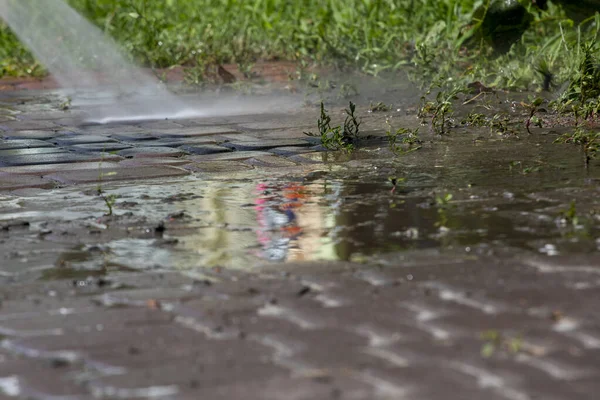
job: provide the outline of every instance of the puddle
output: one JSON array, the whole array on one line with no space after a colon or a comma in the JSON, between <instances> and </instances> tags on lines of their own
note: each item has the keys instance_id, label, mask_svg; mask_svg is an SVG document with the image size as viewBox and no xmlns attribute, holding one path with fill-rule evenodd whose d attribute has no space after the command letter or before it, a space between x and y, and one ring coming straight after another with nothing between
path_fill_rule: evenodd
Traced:
<instances>
[{"instance_id":1,"label":"puddle","mask_svg":"<svg viewBox=\"0 0 600 400\"><path fill-rule=\"evenodd\" d=\"M65 249L51 265L81 271L107 271L123 269L186 269L204 267L254 268L265 261L359 260L389 252L432 248L479 249L504 248L549 255L599 251L600 242L596 240L600 230L597 164L585 169L576 149L551 145L552 138L532 138L526 141L492 141L474 146L468 136L439 143L404 157L390 158L383 149L373 148L347 156L321 155L326 162L301 175L276 176L252 172L236 174L235 179L222 175L217 178L198 177L106 186L106 192L118 196L114 218L102 217L106 209L92 189L67 188L16 199L9 196L0 197L3 246L10 246L17 221L27 221L31 237L26 248L34 252L37 243L52 242ZM565 217L572 200L576 205L577 221ZM539 166L535 171L525 172L513 161ZM45 277L78 276L64 272L45 272ZM392 185L391 177L396 178L396 187Z\"/></svg>"}]
</instances>

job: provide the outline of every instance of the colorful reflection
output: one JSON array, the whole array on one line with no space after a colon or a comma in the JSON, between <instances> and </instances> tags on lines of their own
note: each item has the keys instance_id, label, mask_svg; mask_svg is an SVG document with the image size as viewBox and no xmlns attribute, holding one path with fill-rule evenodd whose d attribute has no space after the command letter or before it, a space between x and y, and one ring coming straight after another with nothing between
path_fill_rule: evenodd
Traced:
<instances>
[{"instance_id":1,"label":"colorful reflection","mask_svg":"<svg viewBox=\"0 0 600 400\"><path fill-rule=\"evenodd\" d=\"M261 257L269 260L280 261L287 260L290 252L299 250L298 239L303 233L303 229L300 225L298 215L302 210L308 196L305 186L292 183L259 183L256 188L256 215L258 226L256 232L258 240L262 247Z\"/></svg>"}]
</instances>

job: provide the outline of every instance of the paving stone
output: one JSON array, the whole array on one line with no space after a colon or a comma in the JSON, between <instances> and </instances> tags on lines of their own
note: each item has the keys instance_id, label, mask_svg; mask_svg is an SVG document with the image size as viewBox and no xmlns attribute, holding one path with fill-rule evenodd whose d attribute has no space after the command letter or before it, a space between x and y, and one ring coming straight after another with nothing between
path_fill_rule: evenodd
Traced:
<instances>
[{"instance_id":1,"label":"paving stone","mask_svg":"<svg viewBox=\"0 0 600 400\"><path fill-rule=\"evenodd\" d=\"M141 147L180 147L184 145L189 145L214 144L224 141L224 139L220 137L207 136L209 137L184 137L164 138L156 140L150 141L145 141L136 143L136 146Z\"/></svg>"},{"instance_id":2,"label":"paving stone","mask_svg":"<svg viewBox=\"0 0 600 400\"><path fill-rule=\"evenodd\" d=\"M227 153L207 154L199 156L194 156L188 157L188 160L196 162L215 161L225 161L232 160L230 161L241 160L247 160L248 158L265 156L269 156L272 154L265 151L234 151Z\"/></svg>"},{"instance_id":3,"label":"paving stone","mask_svg":"<svg viewBox=\"0 0 600 400\"><path fill-rule=\"evenodd\" d=\"M137 126L126 124L94 124L80 127L82 133L86 134L99 135L106 135L110 136L129 133L134 134L136 133L141 134L146 134L143 129Z\"/></svg>"},{"instance_id":4,"label":"paving stone","mask_svg":"<svg viewBox=\"0 0 600 400\"><path fill-rule=\"evenodd\" d=\"M188 175L188 172L182 169L166 166L141 166L134 168L116 168L118 169L104 168L96 170L61 171L44 176L44 178L53 180L65 184L75 184L99 182L101 177L102 182L129 180L135 180L156 178L169 177L175 177ZM114 171L116 174L109 174Z\"/></svg>"},{"instance_id":5,"label":"paving stone","mask_svg":"<svg viewBox=\"0 0 600 400\"><path fill-rule=\"evenodd\" d=\"M92 154L79 154L68 152L64 152L62 153L41 154L35 155L19 155L3 157L0 161L0 167L15 166L48 164L71 163L91 161L111 161L120 160L120 157L116 157L111 155L103 155L94 153Z\"/></svg>"},{"instance_id":6,"label":"paving stone","mask_svg":"<svg viewBox=\"0 0 600 400\"><path fill-rule=\"evenodd\" d=\"M245 161L247 164L256 166L269 167L288 167L297 165L297 163L287 159L277 156L272 155L266 156L253 157Z\"/></svg>"},{"instance_id":7,"label":"paving stone","mask_svg":"<svg viewBox=\"0 0 600 400\"><path fill-rule=\"evenodd\" d=\"M261 139L300 139L307 139L311 137L304 133L311 131L311 129L305 128L287 128L289 129L276 130L258 131L252 133Z\"/></svg>"},{"instance_id":8,"label":"paving stone","mask_svg":"<svg viewBox=\"0 0 600 400\"><path fill-rule=\"evenodd\" d=\"M323 262L261 263L248 274L220 267L182 271L188 278L173 272L126 273L109 263L102 271L70 271L69 265L50 269L57 259L66 260L68 247L96 245L99 260L112 241L134 236L159 241L153 230L157 222L181 206L202 208L214 199L211 190L197 192L186 178L181 192L156 184L128 192L141 179L187 173L164 165L189 163L189 171L225 173L223 184L234 193L252 189L258 176L273 179L277 171L314 169L293 164L344 161L343 152L315 153L313 145L268 147L271 152L245 151L189 156L189 160L155 156L128 160L0 168L0 189L12 185L55 185L39 175L65 183L94 182L104 172L103 181L131 179L118 202L136 204L132 226L125 217L99 218L98 199L79 197L81 190L95 190L93 185L52 193L46 198L6 196L0 203L0 340L0 386L5 390L12 383L18 384L22 398L141 398L235 400L392 399L462 400L595 399L600 388L598 360L600 340L597 306L600 285L595 255L542 257L501 254L479 259L476 250L467 253L457 244L457 256L439 251L418 257L407 251L376 256L376 266L362 256L361 263ZM360 221L348 222L355 233L337 232L336 221L328 224L325 237L317 227L328 214L318 215L310 208L317 199L308 199L300 219L317 230L304 232L307 239L335 241L325 258L347 253L345 239L372 237ZM188 225L177 231L177 221L166 222L166 233L186 242L185 229L197 232L199 227L219 230L213 246L240 241L232 232L242 225L253 235L256 222L253 214L247 222L189 218ZM340 222L357 217L353 204L368 215L374 190L354 197L352 187L339 193L347 209ZM302 122L297 115L279 119L271 115L240 117L253 130ZM57 222L48 210L59 212L57 206L88 212L91 217ZM250 134L224 134L243 142L270 142L269 132L257 131ZM285 235L283 244L310 254L318 248ZM222 198L252 215L255 193L248 199ZM493 355L484 358L480 352L487 344L481 333L496 331ZM98 272L107 283L78 287L79 277ZM34 96L23 105L24 111L52 109ZM275 166L274 170L243 172L238 182L233 172L250 170L253 166ZM553 203L543 199L535 208L555 213ZM210 142L190 143L186 132L176 145L215 145ZM241 244L247 252L257 251L255 238ZM122 302L112 308L98 299L116 299ZM88 224L98 225L100 233L88 233ZM144 245L126 242L134 250L144 251ZM112 376L100 373L113 365ZM67 355L78 356L77 361L68 363ZM105 136L117 132L103 126ZM281 129L276 141L289 133ZM78 278L61 280L74 272ZM41 228L55 231L42 236ZM0 92L0 99L15 97ZM21 346L8 351L11 342ZM208 229L204 239L212 240ZM275 156L293 154L289 159Z\"/></svg>"},{"instance_id":9,"label":"paving stone","mask_svg":"<svg viewBox=\"0 0 600 400\"><path fill-rule=\"evenodd\" d=\"M268 152L258 151L234 151L232 152L224 153L210 154L199 156L194 156L188 157L188 160L196 162L215 161L240 160L244 160L254 157L268 156L272 154Z\"/></svg>"},{"instance_id":10,"label":"paving stone","mask_svg":"<svg viewBox=\"0 0 600 400\"><path fill-rule=\"evenodd\" d=\"M197 172L215 173L232 172L237 172L241 171L250 170L254 167L235 161L213 161L209 162L195 162L182 167L190 171Z\"/></svg>"},{"instance_id":11,"label":"paving stone","mask_svg":"<svg viewBox=\"0 0 600 400\"><path fill-rule=\"evenodd\" d=\"M117 154L121 156L129 158L132 157L180 157L187 154L185 151L169 147L136 147L134 148L126 149L118 152Z\"/></svg>"},{"instance_id":12,"label":"paving stone","mask_svg":"<svg viewBox=\"0 0 600 400\"><path fill-rule=\"evenodd\" d=\"M265 130L287 128L294 128L303 127L310 128L314 126L311 119L303 118L286 119L284 118L278 118L276 119L259 122L243 123L238 126L248 129L257 130Z\"/></svg>"},{"instance_id":13,"label":"paving stone","mask_svg":"<svg viewBox=\"0 0 600 400\"><path fill-rule=\"evenodd\" d=\"M269 149L269 152L276 155L283 156L288 156L301 154L305 153L314 152L314 151L313 147L292 147L286 146L288 147L279 147L271 149Z\"/></svg>"},{"instance_id":14,"label":"paving stone","mask_svg":"<svg viewBox=\"0 0 600 400\"><path fill-rule=\"evenodd\" d=\"M0 378L4 378L8 382L13 378L18 378L19 397L32 399L36 398L57 399L79 399L77 400L92 399L87 394L87 390L78 382L74 379L69 379L65 376L74 375L80 372L77 366L53 364L50 360L41 361L33 359L26 359L6 360L0 364Z\"/></svg>"},{"instance_id":15,"label":"paving stone","mask_svg":"<svg viewBox=\"0 0 600 400\"><path fill-rule=\"evenodd\" d=\"M96 301L101 304L140 304L144 305L149 298L160 302L187 302L191 300L203 297L207 293L202 286L195 287L187 287L167 288L163 287L159 288L138 288L130 290L124 290L112 293L109 295L105 294L101 296L97 297Z\"/></svg>"},{"instance_id":16,"label":"paving stone","mask_svg":"<svg viewBox=\"0 0 600 400\"><path fill-rule=\"evenodd\" d=\"M178 124L179 123L188 127L198 127L221 126L236 126L243 123L247 123L256 122L258 116L254 115L244 114L242 115L220 116L205 117L201 118L185 119L178 120ZM266 117L260 116L261 120Z\"/></svg>"},{"instance_id":17,"label":"paving stone","mask_svg":"<svg viewBox=\"0 0 600 400\"><path fill-rule=\"evenodd\" d=\"M33 130L34 131L26 131L8 132L3 135L5 139L11 139L9 140L20 139L27 139L44 140L53 139L60 136L63 136L65 133L53 131L37 130L39 131Z\"/></svg>"},{"instance_id":18,"label":"paving stone","mask_svg":"<svg viewBox=\"0 0 600 400\"><path fill-rule=\"evenodd\" d=\"M289 139L282 139L280 140L265 140L229 142L221 144L224 146L232 148L239 151L246 151L263 150L280 147L297 146L310 146L309 142L305 140Z\"/></svg>"},{"instance_id":19,"label":"paving stone","mask_svg":"<svg viewBox=\"0 0 600 400\"><path fill-rule=\"evenodd\" d=\"M191 161L182 158L166 157L136 157L121 161L119 164L121 166L136 166L159 165L182 166L190 163Z\"/></svg>"},{"instance_id":20,"label":"paving stone","mask_svg":"<svg viewBox=\"0 0 600 400\"><path fill-rule=\"evenodd\" d=\"M224 126L204 126L200 127L188 128L183 128L175 130L163 131L151 131L151 133L159 137L168 138L186 137L205 136L219 134L236 132L236 130L230 127Z\"/></svg>"},{"instance_id":21,"label":"paving stone","mask_svg":"<svg viewBox=\"0 0 600 400\"><path fill-rule=\"evenodd\" d=\"M41 112L37 111L29 112L25 112L19 115L19 119L23 120L36 121L53 121L70 118L74 120L75 119L83 117L85 114L79 112L57 111L52 110Z\"/></svg>"},{"instance_id":22,"label":"paving stone","mask_svg":"<svg viewBox=\"0 0 600 400\"><path fill-rule=\"evenodd\" d=\"M48 121L26 121L16 120L9 122L3 122L0 124L0 128L6 131L12 131L35 130L51 130L60 128L61 127L52 122Z\"/></svg>"},{"instance_id":23,"label":"paving stone","mask_svg":"<svg viewBox=\"0 0 600 400\"><path fill-rule=\"evenodd\" d=\"M61 130L68 129L72 130L74 132L78 132L81 130L79 129L73 129L76 127L80 125L82 120L83 119L77 118L62 118L64 119L59 119L53 120L54 124L56 124Z\"/></svg>"},{"instance_id":24,"label":"paving stone","mask_svg":"<svg viewBox=\"0 0 600 400\"><path fill-rule=\"evenodd\" d=\"M286 370L265 361L261 361L252 347L248 346L244 349L232 348L240 358L239 362L223 355L228 353L227 345L231 345L230 341L221 343L216 341L202 347L198 350L190 349L196 357L184 357L174 358L162 365L153 366L146 368L131 369L126 375L116 375L99 378L92 383L94 393L110 394L115 389L133 389L154 386L165 387L171 385L192 385L192 387L207 389L216 386L223 386L233 382L253 382L264 379L289 376ZM111 391L102 393L103 386ZM161 398L169 398L167 395Z\"/></svg>"},{"instance_id":25,"label":"paving stone","mask_svg":"<svg viewBox=\"0 0 600 400\"><path fill-rule=\"evenodd\" d=\"M33 139L20 139L16 140L0 140L0 150L19 149L37 148L54 147L54 145L50 143L41 140Z\"/></svg>"},{"instance_id":26,"label":"paving stone","mask_svg":"<svg viewBox=\"0 0 600 400\"><path fill-rule=\"evenodd\" d=\"M156 140L156 137L150 134L142 132L138 132L134 131L135 132L127 132L113 133L109 134L110 137L117 140L125 142L135 142L151 140Z\"/></svg>"},{"instance_id":27,"label":"paving stone","mask_svg":"<svg viewBox=\"0 0 600 400\"><path fill-rule=\"evenodd\" d=\"M181 149L189 153L194 154L200 155L220 153L228 152L232 152L232 149L225 147L217 145L206 144L204 145L186 145L179 147Z\"/></svg>"},{"instance_id":28,"label":"paving stone","mask_svg":"<svg viewBox=\"0 0 600 400\"><path fill-rule=\"evenodd\" d=\"M159 131L163 130L182 129L184 125L181 125L172 120L162 120L158 121L154 121L144 122L137 125L138 126L145 130L150 131L158 130Z\"/></svg>"},{"instance_id":29,"label":"paving stone","mask_svg":"<svg viewBox=\"0 0 600 400\"><path fill-rule=\"evenodd\" d=\"M101 168L119 168L120 164L111 162L74 162L76 163L54 164L31 165L11 167L0 167L0 173L27 175L46 175L51 173L61 171L88 170L97 170Z\"/></svg>"},{"instance_id":30,"label":"paving stone","mask_svg":"<svg viewBox=\"0 0 600 400\"><path fill-rule=\"evenodd\" d=\"M245 133L239 132L237 133L233 133L221 134L225 142L255 142L261 140L255 134L251 133Z\"/></svg>"},{"instance_id":31,"label":"paving stone","mask_svg":"<svg viewBox=\"0 0 600 400\"><path fill-rule=\"evenodd\" d=\"M289 159L293 161L297 162L301 164L321 164L328 161L327 157L324 155L327 153L317 152L307 153L299 155L290 156Z\"/></svg>"},{"instance_id":32,"label":"paving stone","mask_svg":"<svg viewBox=\"0 0 600 400\"><path fill-rule=\"evenodd\" d=\"M95 143L81 144L68 146L68 149L77 152L112 152L127 149L133 146L117 142L106 142L104 143Z\"/></svg>"},{"instance_id":33,"label":"paving stone","mask_svg":"<svg viewBox=\"0 0 600 400\"><path fill-rule=\"evenodd\" d=\"M32 148L20 149L0 150L0 158L22 155L38 155L44 154L59 153L64 152L64 149L56 147L44 147L40 148Z\"/></svg>"},{"instance_id":34,"label":"paving stone","mask_svg":"<svg viewBox=\"0 0 600 400\"><path fill-rule=\"evenodd\" d=\"M27 188L32 188L51 189L55 187L55 183L50 180L42 178L39 176L26 176L14 174L9 174L2 172L0 175L0 191L10 191Z\"/></svg>"},{"instance_id":35,"label":"paving stone","mask_svg":"<svg viewBox=\"0 0 600 400\"><path fill-rule=\"evenodd\" d=\"M76 338L81 343L75 343L68 337L77 336L85 329L90 331L90 336L102 334L97 331L116 331L129 329L134 325L142 327L149 325L158 326L168 326L172 324L173 317L169 314L148 308L132 307L116 307L104 309L100 306L94 307L91 301L89 309L64 315L59 318L49 313L37 313L35 318L20 317L17 313L13 319L0 320L0 326L3 331L11 331L11 337L16 339L21 338L29 343L34 344L37 349L47 351L53 351L67 348L71 345L86 347L91 338ZM28 333L35 332L52 331L54 330L61 333L60 335L50 335L29 341L27 341ZM140 300L145 301L154 297L146 297ZM161 287L167 291L175 289ZM111 324L104 325L107 320ZM96 328L102 324L102 329ZM115 295L120 293L116 290Z\"/></svg>"},{"instance_id":36,"label":"paving stone","mask_svg":"<svg viewBox=\"0 0 600 400\"><path fill-rule=\"evenodd\" d=\"M359 400L384 400L386 397L379 397L374 389L367 384L352 378L348 370L338 375L328 371L313 371L312 377L310 372L306 376L282 377L274 377L246 382L233 381L223 385L205 388L199 388L194 391L182 387L182 392L177 397L182 400L196 400L200 398L215 400L278 400L282 399L299 400L315 399L322 400L328 399Z\"/></svg>"},{"instance_id":37,"label":"paving stone","mask_svg":"<svg viewBox=\"0 0 600 400\"><path fill-rule=\"evenodd\" d=\"M111 139L106 136L100 135L94 135L78 134L76 135L72 135L56 138L52 142L62 146L69 146L81 144L104 143L113 142L117 143L115 140Z\"/></svg>"}]
</instances>

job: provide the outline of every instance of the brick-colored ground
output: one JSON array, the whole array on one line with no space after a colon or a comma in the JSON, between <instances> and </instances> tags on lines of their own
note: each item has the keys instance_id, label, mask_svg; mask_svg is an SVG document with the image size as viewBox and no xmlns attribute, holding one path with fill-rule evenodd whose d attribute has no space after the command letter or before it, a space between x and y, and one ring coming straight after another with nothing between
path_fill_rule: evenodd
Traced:
<instances>
[{"instance_id":1,"label":"brick-colored ground","mask_svg":"<svg viewBox=\"0 0 600 400\"><path fill-rule=\"evenodd\" d=\"M30 399L241 399L245 400L356 399L476 400L480 399L547 400L597 399L600 388L600 319L597 311L600 288L598 251L552 257L488 243L478 247L448 246L451 250L394 251L375 257L357 257L355 262L296 262L259 264L251 269L200 268L178 271L161 264L147 265L135 259L95 265L110 251L102 246L113 239L152 239L159 250L176 248L178 234L207 227L182 212L171 212L167 205L187 199L202 198L203 192L159 193L145 184L178 180L232 179L234 186L263 177L293 176L306 183L336 171L339 155L328 153L302 132L314 128L315 108L303 108L287 115L261 115L89 126L79 125L77 111L58 111L59 100L53 93L0 92L0 208L0 213L22 213L20 218L0 220L0 397ZM105 185L125 180L137 197L120 201L118 217L92 219L84 201L64 191L43 205L32 205L47 190L63 186L94 193L98 181ZM486 208L519 221L521 231L553 223L540 218L563 192L527 193L518 201L535 203L535 212L521 212L507 188ZM371 202L390 194L390 188L363 196L346 196L358 203L347 229L370 229L382 211L377 210L365 221ZM379 150L345 162L345 178L360 174L367 182L378 169L367 162L391 155ZM493 148L476 148L489 156L463 160L486 172L467 176L476 188L494 176ZM425 187L446 159L473 151L465 148L463 153L425 153L430 158L414 180ZM152 215L136 216L137 198L157 203L153 212L168 222L157 226ZM363 130L379 136L385 127L383 115L364 115ZM510 176L503 181L507 187L529 186L527 178ZM577 195L593 203L595 186L588 183ZM463 205L475 203L489 188L459 198ZM356 240L379 241L378 225ZM409 171L417 157L389 162ZM221 228L243 232L257 227L224 223ZM450 180L463 170L450 170L439 178ZM415 117L397 117L395 121L416 125ZM398 205L412 201L398 189Z\"/></svg>"},{"instance_id":2,"label":"brick-colored ground","mask_svg":"<svg viewBox=\"0 0 600 400\"><path fill-rule=\"evenodd\" d=\"M250 71L251 77L245 77L234 64L226 64L222 66L228 73L232 74L237 81L245 81L252 80L257 81L280 82L287 82L291 78L295 77L298 71L298 66L292 62L286 62L280 61L276 62L260 62L255 64ZM27 77L5 77L0 80L0 91L43 90L48 90L60 88L58 82L50 76L39 77L41 78ZM154 75L168 83L179 83L185 80L186 74L185 68L180 67L165 69L159 69L154 71L148 70L147 72ZM212 68L207 71L206 81L210 81L223 82L215 68Z\"/></svg>"},{"instance_id":3,"label":"brick-colored ground","mask_svg":"<svg viewBox=\"0 0 600 400\"><path fill-rule=\"evenodd\" d=\"M600 387L598 361L600 341L595 305L589 299L600 295L597 283L578 288L596 275L599 258L588 260L587 266L566 258L550 261L538 258L498 260L447 255L442 266L437 255L415 255L409 266L399 262L384 268L344 263L326 263L270 265L253 274L210 269L201 278L170 272L114 275L109 278L3 285L0 327L3 338L0 388L36 398L307 399L594 399ZM481 338L481 331L498 332L498 339ZM481 355L487 345L490 354Z\"/></svg>"}]
</instances>

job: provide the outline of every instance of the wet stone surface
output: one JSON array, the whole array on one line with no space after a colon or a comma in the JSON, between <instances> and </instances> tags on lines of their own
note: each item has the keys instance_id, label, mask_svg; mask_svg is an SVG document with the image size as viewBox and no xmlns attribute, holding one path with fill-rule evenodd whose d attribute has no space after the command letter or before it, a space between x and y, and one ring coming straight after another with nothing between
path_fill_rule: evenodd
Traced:
<instances>
[{"instance_id":1,"label":"wet stone surface","mask_svg":"<svg viewBox=\"0 0 600 400\"><path fill-rule=\"evenodd\" d=\"M86 153L87 152L115 152L121 150L127 149L133 147L127 144L115 142L102 142L100 143L91 143L71 145L67 147L70 151Z\"/></svg>"},{"instance_id":2,"label":"wet stone surface","mask_svg":"<svg viewBox=\"0 0 600 400\"><path fill-rule=\"evenodd\" d=\"M138 132L121 132L119 133L111 133L110 136L112 138L124 142L138 142L150 140L156 140L156 137L148 133Z\"/></svg>"},{"instance_id":3,"label":"wet stone surface","mask_svg":"<svg viewBox=\"0 0 600 400\"><path fill-rule=\"evenodd\" d=\"M106 137L102 135L96 135L79 134L75 135L71 135L57 138L51 141L54 143L61 146L68 146L84 144L105 143L114 142L112 143L117 143L117 141Z\"/></svg>"},{"instance_id":4,"label":"wet stone surface","mask_svg":"<svg viewBox=\"0 0 600 400\"><path fill-rule=\"evenodd\" d=\"M119 151L116 153L120 156L129 158L132 157L165 157L163 156L172 157L180 157L188 153L185 151L173 148L167 147L156 146L154 147L144 147L130 148Z\"/></svg>"},{"instance_id":5,"label":"wet stone surface","mask_svg":"<svg viewBox=\"0 0 600 400\"><path fill-rule=\"evenodd\" d=\"M0 141L0 150L23 149L37 148L41 148L54 147L53 143L49 143L42 140L32 139L18 139L14 140L4 140Z\"/></svg>"},{"instance_id":6,"label":"wet stone surface","mask_svg":"<svg viewBox=\"0 0 600 400\"><path fill-rule=\"evenodd\" d=\"M64 135L64 133L58 133L54 131L46 131L39 130L35 131L17 131L5 132L2 136L6 139L13 140L17 139L44 140L48 140L56 138L56 137Z\"/></svg>"},{"instance_id":7,"label":"wet stone surface","mask_svg":"<svg viewBox=\"0 0 600 400\"><path fill-rule=\"evenodd\" d=\"M27 148L4 150L0 150L0 157L4 158L12 156L32 156L44 154L59 153L64 153L64 150L57 147L44 147L42 148Z\"/></svg>"},{"instance_id":8,"label":"wet stone surface","mask_svg":"<svg viewBox=\"0 0 600 400\"><path fill-rule=\"evenodd\" d=\"M110 155L106 156L100 153L88 154L84 154L72 153L64 151L56 151L58 152L36 154L12 155L3 156L0 160L0 167L15 166L38 165L64 163L71 163L95 161L103 159L111 161L119 157L115 157Z\"/></svg>"},{"instance_id":9,"label":"wet stone surface","mask_svg":"<svg viewBox=\"0 0 600 400\"><path fill-rule=\"evenodd\" d=\"M179 148L191 154L203 155L206 154L211 154L228 152L232 151L232 149L222 146L207 144L197 144L193 145L184 145Z\"/></svg>"},{"instance_id":10,"label":"wet stone surface","mask_svg":"<svg viewBox=\"0 0 600 400\"><path fill-rule=\"evenodd\" d=\"M597 159L586 168L576 147L552 144L556 136L547 130L515 140L480 130L440 137L423 133L423 149L397 157L377 139L353 153L320 151L302 132L319 110L306 108L288 116L264 115L92 126L61 125L57 98L30 95L19 104L19 95L0 93L0 103L10 104L22 119L0 124L0 396L11 398L118 399L412 399L595 400L600 387L600 318L597 311L600 292L600 178ZM382 117L365 115L365 126L377 130Z\"/></svg>"},{"instance_id":11,"label":"wet stone surface","mask_svg":"<svg viewBox=\"0 0 600 400\"><path fill-rule=\"evenodd\" d=\"M241 141L237 142L235 141L224 143L223 145L230 148L240 151L257 151L264 150L281 147L297 146L301 147L310 145L310 143L304 140L284 139L278 140L268 140L246 141Z\"/></svg>"}]
</instances>

